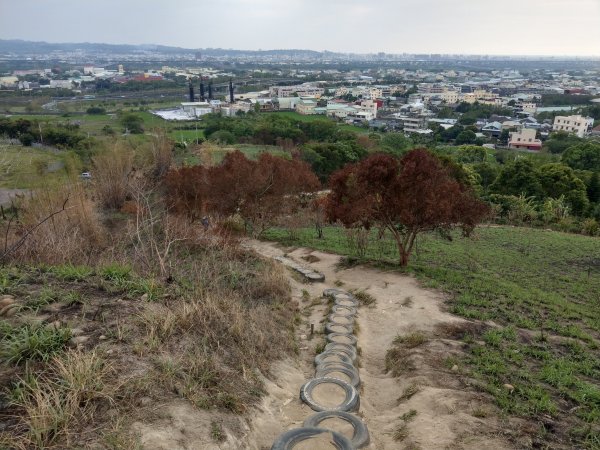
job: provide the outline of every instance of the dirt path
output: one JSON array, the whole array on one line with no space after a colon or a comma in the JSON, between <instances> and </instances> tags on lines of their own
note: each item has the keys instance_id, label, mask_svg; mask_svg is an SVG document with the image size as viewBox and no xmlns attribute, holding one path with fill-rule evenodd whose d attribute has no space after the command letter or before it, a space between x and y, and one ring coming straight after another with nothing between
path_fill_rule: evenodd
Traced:
<instances>
[{"instance_id":1,"label":"dirt path","mask_svg":"<svg viewBox=\"0 0 600 450\"><path fill-rule=\"evenodd\" d=\"M395 378L385 370L385 356L396 336L418 331L438 337L441 324L460 327L465 321L443 311L443 297L440 293L422 288L412 277L360 267L336 271L339 256L306 249L296 249L286 254L291 258L325 274L326 283L302 284L291 277L294 296L302 300L302 290L307 290L311 298L320 296L324 289L341 283L344 290L364 290L377 299L375 306L360 308L358 320L358 338L361 351L360 375L362 383L360 416L363 416L371 435L370 449L512 449L520 447L501 432L511 425L501 422L486 397L470 389L458 370L444 366L447 357L460 351L460 342L442 338L431 339L412 354L409 361L413 369L403 377ZM298 400L299 387L315 373L311 362L315 354L313 345L303 339L299 361L285 361L278 365L273 373L275 381L267 381L268 396L264 400L261 410L252 421L249 434L245 440L249 448L268 449L274 438L283 431L299 426L312 412ZM272 257L284 254L284 250L271 243L252 241L250 246L264 256ZM325 307L323 302L312 308L304 327L311 323L319 324L324 317ZM412 397L399 401L406 389L417 391ZM414 415L412 420L401 420L404 414ZM306 333L307 328L301 328L300 333Z\"/></svg>"},{"instance_id":2,"label":"dirt path","mask_svg":"<svg viewBox=\"0 0 600 450\"><path fill-rule=\"evenodd\" d=\"M514 420L502 422L488 397L471 388L459 368L448 368L446 358L461 351L461 343L440 332L441 327L459 328L468 322L443 311L443 294L422 288L412 277L360 267L336 271L339 256L306 249L296 249L287 253L288 257L325 274L325 283L305 284L289 272L293 298L299 303L301 323L296 330L299 345L298 358L280 361L274 365L268 377L263 377L266 393L260 405L244 417L197 410L183 403L160 409L160 419L149 425L138 423L133 427L141 434L144 450L198 450L202 449L227 450L268 450L277 436L290 429L299 427L314 412L299 400L299 388L315 374L313 362L317 345L323 341L323 334L310 335L310 323L320 332L328 307L321 294L325 288L341 286L344 290L363 290L375 297L375 306L360 306L357 336L360 350L361 404L359 414L367 424L371 437L370 450L408 449L495 450L526 448L531 443L518 441L519 430L524 424ZM400 377L394 377L386 370L385 357L396 336L415 332L422 332L429 337L427 342L412 350L405 364L411 367ZM284 250L271 243L249 241L247 245L263 256L271 258L283 255ZM216 421L222 434L222 442L215 442L213 425Z\"/></svg>"}]
</instances>

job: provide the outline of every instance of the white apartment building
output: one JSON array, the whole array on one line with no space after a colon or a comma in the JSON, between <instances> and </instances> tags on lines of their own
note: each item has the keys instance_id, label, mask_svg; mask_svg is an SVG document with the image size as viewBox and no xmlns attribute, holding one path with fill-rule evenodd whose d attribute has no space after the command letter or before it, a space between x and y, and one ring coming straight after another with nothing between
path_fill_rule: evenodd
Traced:
<instances>
[{"instance_id":1,"label":"white apartment building","mask_svg":"<svg viewBox=\"0 0 600 450\"><path fill-rule=\"evenodd\" d=\"M308 84L301 84L303 85L289 86L271 86L269 90L269 95L272 97L277 97L282 98L295 96L294 93L299 97L310 97L319 98L325 93L324 89Z\"/></svg>"},{"instance_id":2,"label":"white apartment building","mask_svg":"<svg viewBox=\"0 0 600 450\"><path fill-rule=\"evenodd\" d=\"M460 95L459 92L455 91L446 91L442 93L441 92L440 96L443 101L448 104L455 104L459 102Z\"/></svg>"},{"instance_id":3,"label":"white apartment building","mask_svg":"<svg viewBox=\"0 0 600 450\"><path fill-rule=\"evenodd\" d=\"M590 117L584 117L580 115L572 115L570 116L556 116L553 125L553 131L563 131L575 134L579 137L582 137L592 131L594 119Z\"/></svg>"}]
</instances>

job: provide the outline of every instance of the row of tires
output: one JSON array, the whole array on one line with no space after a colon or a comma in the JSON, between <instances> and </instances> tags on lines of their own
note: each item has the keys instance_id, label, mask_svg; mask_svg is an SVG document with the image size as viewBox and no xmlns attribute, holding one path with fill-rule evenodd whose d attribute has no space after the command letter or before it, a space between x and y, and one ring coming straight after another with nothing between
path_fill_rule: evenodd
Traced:
<instances>
[{"instance_id":1,"label":"row of tires","mask_svg":"<svg viewBox=\"0 0 600 450\"><path fill-rule=\"evenodd\" d=\"M309 282L324 282L325 278L324 274L305 267L288 258L281 256L274 258L301 275Z\"/></svg>"},{"instance_id":2,"label":"row of tires","mask_svg":"<svg viewBox=\"0 0 600 450\"><path fill-rule=\"evenodd\" d=\"M354 324L359 305L357 300L351 293L338 289L325 289L323 296L333 298L334 304L325 324L326 344L323 352L315 357L315 377L304 384L300 391L300 399L317 413L308 418L301 428L293 429L281 435L272 446L271 450L291 450L299 443L319 438L327 438L333 447L342 450L360 449L368 445L370 440L368 429L359 417L352 413L360 408L360 379L357 365L357 340L354 334ZM334 405L321 403L314 395L316 388L328 386L343 390L345 396L344 400ZM323 421L334 419L346 422L352 426L353 433L351 438L332 430L320 426Z\"/></svg>"}]
</instances>

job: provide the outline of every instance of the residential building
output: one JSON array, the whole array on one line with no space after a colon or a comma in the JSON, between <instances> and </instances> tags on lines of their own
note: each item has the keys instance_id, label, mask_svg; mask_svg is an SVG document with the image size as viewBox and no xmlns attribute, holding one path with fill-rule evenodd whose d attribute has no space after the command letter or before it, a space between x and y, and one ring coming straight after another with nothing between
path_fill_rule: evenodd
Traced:
<instances>
[{"instance_id":1,"label":"residential building","mask_svg":"<svg viewBox=\"0 0 600 450\"><path fill-rule=\"evenodd\" d=\"M583 137L592 130L594 120L590 117L584 117L580 115L572 115L570 116L556 116L553 125L553 131L563 131L575 134L579 137Z\"/></svg>"},{"instance_id":2,"label":"residential building","mask_svg":"<svg viewBox=\"0 0 600 450\"><path fill-rule=\"evenodd\" d=\"M510 133L509 144L509 148L519 149L534 150L541 150L542 146L541 140L537 139L536 136L537 131L534 129L528 128L524 128L518 132L514 132Z\"/></svg>"},{"instance_id":3,"label":"residential building","mask_svg":"<svg viewBox=\"0 0 600 450\"><path fill-rule=\"evenodd\" d=\"M307 98L300 98L296 106L296 112L303 115L311 115L316 114L315 109L317 106L317 102L315 99Z\"/></svg>"}]
</instances>

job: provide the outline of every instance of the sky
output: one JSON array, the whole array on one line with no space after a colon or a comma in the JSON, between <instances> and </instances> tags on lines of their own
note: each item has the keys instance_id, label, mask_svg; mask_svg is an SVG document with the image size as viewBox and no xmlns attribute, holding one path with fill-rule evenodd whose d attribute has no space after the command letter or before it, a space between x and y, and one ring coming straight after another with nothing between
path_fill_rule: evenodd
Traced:
<instances>
[{"instance_id":1,"label":"sky","mask_svg":"<svg viewBox=\"0 0 600 450\"><path fill-rule=\"evenodd\" d=\"M600 56L600 0L234 0L26 0L0 0L0 39L20 39L53 42L97 42L119 44L158 44L194 48L275 49L305 49L363 53L381 52L392 53L434 53L469 54Z\"/></svg>"}]
</instances>

